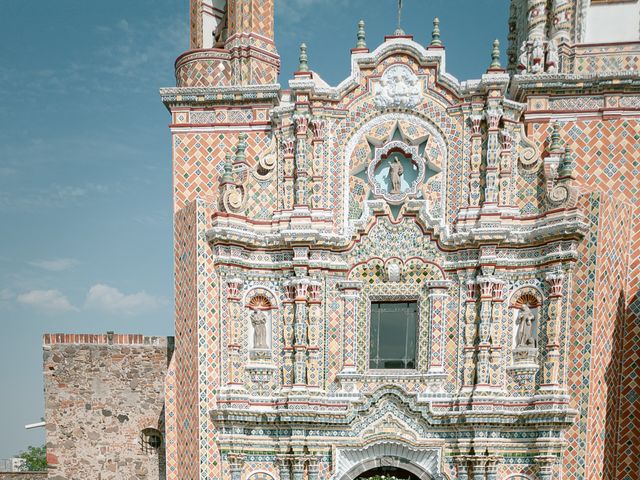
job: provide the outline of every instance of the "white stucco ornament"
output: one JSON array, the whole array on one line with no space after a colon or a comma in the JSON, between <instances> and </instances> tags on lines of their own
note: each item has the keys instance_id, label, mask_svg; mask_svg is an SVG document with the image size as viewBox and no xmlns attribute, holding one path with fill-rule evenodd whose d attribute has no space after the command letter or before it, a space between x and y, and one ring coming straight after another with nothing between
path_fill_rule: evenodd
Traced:
<instances>
[{"instance_id":1,"label":"white stucco ornament","mask_svg":"<svg viewBox=\"0 0 640 480\"><path fill-rule=\"evenodd\" d=\"M377 86L374 102L378 108L412 108L418 105L422 99L422 92L420 80L414 72L408 67L404 65L393 65L384 72Z\"/></svg>"}]
</instances>

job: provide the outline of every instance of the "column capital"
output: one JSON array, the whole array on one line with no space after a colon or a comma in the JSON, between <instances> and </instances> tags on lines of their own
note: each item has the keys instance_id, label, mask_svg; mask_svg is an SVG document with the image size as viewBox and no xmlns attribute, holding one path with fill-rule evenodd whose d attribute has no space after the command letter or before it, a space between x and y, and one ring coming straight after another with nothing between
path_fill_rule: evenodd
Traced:
<instances>
[{"instance_id":1,"label":"column capital","mask_svg":"<svg viewBox=\"0 0 640 480\"><path fill-rule=\"evenodd\" d=\"M227 298L230 300L236 300L236 301L240 299L240 290L244 282L241 278L234 277L227 279Z\"/></svg>"},{"instance_id":2,"label":"column capital","mask_svg":"<svg viewBox=\"0 0 640 480\"><path fill-rule=\"evenodd\" d=\"M357 295L363 287L364 283L360 281L342 281L337 284L340 291L341 291L343 296L348 296Z\"/></svg>"},{"instance_id":3,"label":"column capital","mask_svg":"<svg viewBox=\"0 0 640 480\"><path fill-rule=\"evenodd\" d=\"M438 293L445 294L452 284L451 280L431 280L426 282L425 283L425 287L429 290L430 294Z\"/></svg>"}]
</instances>

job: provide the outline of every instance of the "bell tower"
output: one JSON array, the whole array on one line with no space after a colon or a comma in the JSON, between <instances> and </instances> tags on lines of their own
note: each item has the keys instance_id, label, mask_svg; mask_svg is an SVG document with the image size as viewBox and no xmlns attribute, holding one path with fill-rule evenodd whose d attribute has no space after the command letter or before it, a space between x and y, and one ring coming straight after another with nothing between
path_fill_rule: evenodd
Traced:
<instances>
[{"instance_id":1,"label":"bell tower","mask_svg":"<svg viewBox=\"0 0 640 480\"><path fill-rule=\"evenodd\" d=\"M190 9L190 27L191 33L190 50L177 59L176 66L176 74L179 86L199 86L261 85L276 83L280 65L280 59L274 44L274 0L191 0Z\"/></svg>"}]
</instances>

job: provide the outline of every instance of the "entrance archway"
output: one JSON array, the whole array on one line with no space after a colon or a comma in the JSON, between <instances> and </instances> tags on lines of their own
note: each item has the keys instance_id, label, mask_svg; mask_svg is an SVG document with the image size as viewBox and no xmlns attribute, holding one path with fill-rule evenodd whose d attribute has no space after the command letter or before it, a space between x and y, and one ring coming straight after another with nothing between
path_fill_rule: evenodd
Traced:
<instances>
[{"instance_id":1,"label":"entrance archway","mask_svg":"<svg viewBox=\"0 0 640 480\"><path fill-rule=\"evenodd\" d=\"M396 467L378 467L364 472L358 476L356 480L371 480L388 479L411 480L420 480L419 477L407 470Z\"/></svg>"},{"instance_id":2,"label":"entrance archway","mask_svg":"<svg viewBox=\"0 0 640 480\"><path fill-rule=\"evenodd\" d=\"M364 447L338 448L336 453L335 470L332 480L353 480L373 478L376 472L381 472L387 476L391 476L390 472L394 471L403 475L393 475L402 480L445 480L440 470L442 455L442 447L415 447L393 440L383 440Z\"/></svg>"}]
</instances>

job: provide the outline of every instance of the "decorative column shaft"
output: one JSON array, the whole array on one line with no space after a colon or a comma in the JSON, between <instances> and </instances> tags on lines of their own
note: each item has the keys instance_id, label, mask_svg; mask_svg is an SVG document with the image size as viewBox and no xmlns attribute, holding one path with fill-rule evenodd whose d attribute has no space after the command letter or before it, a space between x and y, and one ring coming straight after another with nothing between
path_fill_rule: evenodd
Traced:
<instances>
[{"instance_id":1,"label":"decorative column shaft","mask_svg":"<svg viewBox=\"0 0 640 480\"><path fill-rule=\"evenodd\" d=\"M546 0L528 0L527 4L528 8L527 24L528 30L528 37L529 41L536 39L545 39L546 24L547 22Z\"/></svg>"},{"instance_id":2,"label":"decorative column shaft","mask_svg":"<svg viewBox=\"0 0 640 480\"><path fill-rule=\"evenodd\" d=\"M513 186L512 173L513 143L514 145L513 137L508 128L501 129L501 140L500 161L499 184L499 206L504 207L508 207L512 206L514 202L513 197Z\"/></svg>"},{"instance_id":3,"label":"decorative column shaft","mask_svg":"<svg viewBox=\"0 0 640 480\"><path fill-rule=\"evenodd\" d=\"M339 287L342 292L342 297L344 304L344 312L343 316L344 320L343 351L343 364L342 373L356 373L357 351L357 345L358 341L357 330L358 302L361 289L363 285L360 281L345 281L340 283Z\"/></svg>"},{"instance_id":4,"label":"decorative column shaft","mask_svg":"<svg viewBox=\"0 0 640 480\"><path fill-rule=\"evenodd\" d=\"M311 282L308 289L309 299L309 303L308 307L309 311L308 352L307 379L308 386L319 388L322 382L322 375L320 362L322 357L322 343L321 332L324 332L322 310L321 306L322 300L321 284L316 282Z\"/></svg>"},{"instance_id":5,"label":"decorative column shaft","mask_svg":"<svg viewBox=\"0 0 640 480\"><path fill-rule=\"evenodd\" d=\"M296 457L292 459L292 480L304 480L305 466L305 459L300 457Z\"/></svg>"},{"instance_id":6,"label":"decorative column shaft","mask_svg":"<svg viewBox=\"0 0 640 480\"><path fill-rule=\"evenodd\" d=\"M546 343L547 356L543 372L543 385L547 388L560 388L560 380L559 375L561 354L560 345L561 312L563 295L564 275L560 272L554 272L548 274L545 278L549 286L549 291L547 317L547 345Z\"/></svg>"},{"instance_id":7,"label":"decorative column shaft","mask_svg":"<svg viewBox=\"0 0 640 480\"><path fill-rule=\"evenodd\" d=\"M319 462L317 458L313 457L309 459L308 468L308 480L318 480L319 478Z\"/></svg>"},{"instance_id":8,"label":"decorative column shaft","mask_svg":"<svg viewBox=\"0 0 640 480\"><path fill-rule=\"evenodd\" d=\"M308 206L308 193L307 189L308 183L307 146L307 142L306 138L309 124L309 116L299 116L295 118L296 138L295 169L295 205L304 206Z\"/></svg>"},{"instance_id":9,"label":"decorative column shaft","mask_svg":"<svg viewBox=\"0 0 640 480\"><path fill-rule=\"evenodd\" d=\"M313 155L313 160L310 175L313 185L311 191L310 208L323 208L328 197L327 184L324 180L325 176L325 136L326 122L322 119L314 119L311 123L313 137L312 141Z\"/></svg>"},{"instance_id":10,"label":"decorative column shaft","mask_svg":"<svg viewBox=\"0 0 640 480\"><path fill-rule=\"evenodd\" d=\"M432 281L428 283L427 287L429 291L428 295L429 307L430 337L429 362L427 375L444 375L444 364L446 317L446 301L449 282L445 281Z\"/></svg>"},{"instance_id":11,"label":"decorative column shaft","mask_svg":"<svg viewBox=\"0 0 640 480\"><path fill-rule=\"evenodd\" d=\"M231 475L231 480L241 480L243 464L244 464L244 455L232 453L228 455L229 466Z\"/></svg>"},{"instance_id":12,"label":"decorative column shaft","mask_svg":"<svg viewBox=\"0 0 640 480\"><path fill-rule=\"evenodd\" d=\"M558 46L561 42L570 43L571 18L571 2L568 0L553 0L552 5L552 16L551 14L552 22L550 28L550 40L554 41Z\"/></svg>"},{"instance_id":13,"label":"decorative column shaft","mask_svg":"<svg viewBox=\"0 0 640 480\"><path fill-rule=\"evenodd\" d=\"M283 154L284 168L283 189L281 207L283 209L289 209L293 207L294 201L293 186L295 165L294 165L296 142L292 138L288 138L283 141Z\"/></svg>"},{"instance_id":14,"label":"decorative column shaft","mask_svg":"<svg viewBox=\"0 0 640 480\"><path fill-rule=\"evenodd\" d=\"M556 457L548 456L550 457L541 456L543 457L537 457L535 460L538 465L538 480L553 480L553 475L554 465L557 461Z\"/></svg>"},{"instance_id":15,"label":"decorative column shaft","mask_svg":"<svg viewBox=\"0 0 640 480\"><path fill-rule=\"evenodd\" d=\"M481 129L482 115L479 113L474 113L470 116L471 128L472 126L471 141L471 153L470 160L469 183L469 207L478 207L480 204L480 169L482 161L482 140Z\"/></svg>"},{"instance_id":16,"label":"decorative column shaft","mask_svg":"<svg viewBox=\"0 0 640 480\"><path fill-rule=\"evenodd\" d=\"M307 374L306 370L307 364L307 349L308 345L307 341L308 323L307 292L309 281L306 277L293 279L292 283L295 289L294 310L294 344L293 346L295 354L294 369L294 386L302 387L306 387L307 383Z\"/></svg>"},{"instance_id":17,"label":"decorative column shaft","mask_svg":"<svg viewBox=\"0 0 640 480\"><path fill-rule=\"evenodd\" d=\"M464 460L463 460L458 463L457 468L457 475L458 473L457 479L460 480L467 480L469 479L468 472L468 466Z\"/></svg>"},{"instance_id":18,"label":"decorative column shaft","mask_svg":"<svg viewBox=\"0 0 640 480\"><path fill-rule=\"evenodd\" d=\"M463 386L470 387L474 385L476 367L475 362L475 343L478 333L477 296L477 283L471 275L467 280L467 290L465 302L465 327L464 338L465 342L464 351L464 363Z\"/></svg>"},{"instance_id":19,"label":"decorative column shaft","mask_svg":"<svg viewBox=\"0 0 640 480\"><path fill-rule=\"evenodd\" d=\"M497 205L498 201L498 195L499 153L500 149L499 132L499 123L502 116L502 110L497 106L492 104L487 106L485 113L488 128L487 147L487 156L486 154L487 163L485 175L485 184L484 205L491 206Z\"/></svg>"},{"instance_id":20,"label":"decorative column shaft","mask_svg":"<svg viewBox=\"0 0 640 480\"><path fill-rule=\"evenodd\" d=\"M490 368L489 364L490 350L491 345L490 342L494 278L483 276L478 278L478 283L480 287L480 311L479 334L477 373L477 385L487 387L490 385Z\"/></svg>"},{"instance_id":21,"label":"decorative column shaft","mask_svg":"<svg viewBox=\"0 0 640 480\"><path fill-rule=\"evenodd\" d=\"M491 335L490 360L491 366L490 384L496 388L500 388L504 387L504 382L505 374L501 360L502 348L502 343L500 339L503 335L500 319L504 313L503 305L504 301L503 293L504 287L504 281L495 278L493 287L492 310Z\"/></svg>"},{"instance_id":22,"label":"decorative column shaft","mask_svg":"<svg viewBox=\"0 0 640 480\"><path fill-rule=\"evenodd\" d=\"M228 323L228 371L227 386L236 386L242 384L240 348L242 341L241 309L240 302L240 289L243 283L241 279L234 278L227 281Z\"/></svg>"},{"instance_id":23,"label":"decorative column shaft","mask_svg":"<svg viewBox=\"0 0 640 480\"><path fill-rule=\"evenodd\" d=\"M280 480L291 480L291 467L289 458L286 455L278 456L276 461L279 472L279 476Z\"/></svg>"}]
</instances>

